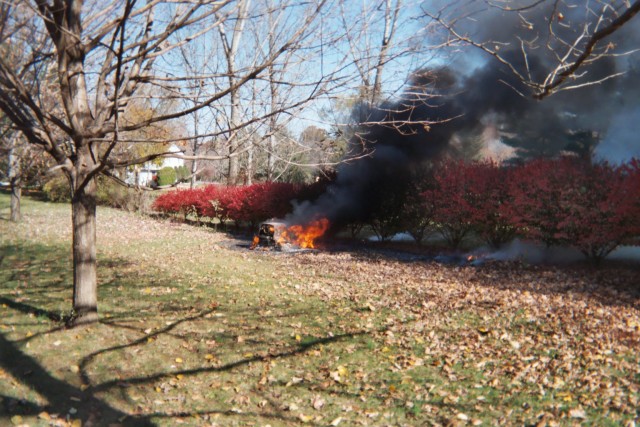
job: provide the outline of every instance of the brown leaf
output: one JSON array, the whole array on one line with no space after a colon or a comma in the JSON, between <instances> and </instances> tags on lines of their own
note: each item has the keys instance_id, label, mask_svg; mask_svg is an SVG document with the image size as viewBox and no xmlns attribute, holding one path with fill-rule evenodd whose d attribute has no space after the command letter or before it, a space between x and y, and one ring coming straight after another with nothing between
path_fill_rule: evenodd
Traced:
<instances>
[{"instance_id":1,"label":"brown leaf","mask_svg":"<svg viewBox=\"0 0 640 427\"><path fill-rule=\"evenodd\" d=\"M325 403L321 396L317 395L313 397L312 402L312 407L317 410L321 410L324 407Z\"/></svg>"}]
</instances>

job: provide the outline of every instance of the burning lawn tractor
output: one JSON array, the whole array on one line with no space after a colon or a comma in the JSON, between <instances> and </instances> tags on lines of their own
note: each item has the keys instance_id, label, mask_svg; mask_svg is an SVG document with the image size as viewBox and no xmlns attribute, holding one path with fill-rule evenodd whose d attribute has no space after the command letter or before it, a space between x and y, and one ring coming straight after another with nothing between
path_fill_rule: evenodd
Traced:
<instances>
[{"instance_id":1,"label":"burning lawn tractor","mask_svg":"<svg viewBox=\"0 0 640 427\"><path fill-rule=\"evenodd\" d=\"M329 226L329 221L325 218L312 221L304 225L293 225L289 226L284 222L273 220L267 222L261 223L258 230L258 234L254 236L250 249L272 249L282 251L293 251L307 249L315 249L314 241L325 233Z\"/></svg>"},{"instance_id":2,"label":"burning lawn tractor","mask_svg":"<svg viewBox=\"0 0 640 427\"><path fill-rule=\"evenodd\" d=\"M282 232L286 230L287 226L281 222L271 221L273 222L267 222L261 223L258 230L258 234L254 236L252 246L251 244L251 249L260 248L276 248L282 239Z\"/></svg>"}]
</instances>

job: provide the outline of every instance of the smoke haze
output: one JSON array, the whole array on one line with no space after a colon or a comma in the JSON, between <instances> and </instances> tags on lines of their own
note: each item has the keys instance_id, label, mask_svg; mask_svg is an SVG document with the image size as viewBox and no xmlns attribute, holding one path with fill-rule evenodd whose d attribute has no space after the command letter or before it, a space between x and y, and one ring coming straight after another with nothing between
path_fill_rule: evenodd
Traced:
<instances>
[{"instance_id":1,"label":"smoke haze","mask_svg":"<svg viewBox=\"0 0 640 427\"><path fill-rule=\"evenodd\" d=\"M388 197L402 196L412 171L428 160L437 159L448 149L452 138L480 134L489 121L501 131L506 142L521 148L525 156L552 156L568 149L590 156L595 141L604 140L597 152L602 158L624 159L629 153L637 153L640 117L640 68L637 56L605 57L582 69L585 77L592 81L625 71L623 76L575 90L560 92L540 101L532 99L531 89L520 81L508 67L476 48L466 47L452 51L447 65L415 71L400 101L371 108L361 105L354 109L354 118L363 124L351 142L353 152L373 152L364 159L340 165L336 182L315 202L298 206L290 220L305 222L320 214L339 224L366 219ZM585 1L577 1L572 8L562 1L554 13L549 7L535 7L519 14L488 7L485 1L427 2L435 15L439 10L442 16L469 16L456 22L455 29L481 43L489 43L522 74L529 72L534 80L540 81L554 65L554 53L543 46L547 43L561 53L562 45L553 41L549 33L549 20L561 12L563 16L561 24L551 26L557 36L573 40L581 22L598 18L585 14ZM613 43L619 52L640 46L640 26L637 17L605 41ZM517 36L524 40L537 39L540 46L523 55Z\"/></svg>"}]
</instances>

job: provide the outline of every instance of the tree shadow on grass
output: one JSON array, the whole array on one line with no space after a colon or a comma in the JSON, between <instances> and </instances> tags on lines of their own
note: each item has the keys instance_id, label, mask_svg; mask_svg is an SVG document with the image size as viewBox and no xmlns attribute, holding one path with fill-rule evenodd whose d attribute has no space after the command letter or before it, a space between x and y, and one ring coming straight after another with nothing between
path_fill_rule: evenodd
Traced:
<instances>
[{"instance_id":1,"label":"tree shadow on grass","mask_svg":"<svg viewBox=\"0 0 640 427\"><path fill-rule=\"evenodd\" d=\"M64 414L74 408L79 412L72 415L71 419L81 419L84 425L105 425L116 424L140 426L153 425L153 420L174 419L186 417L219 415L244 419L270 419L295 424L300 421L295 415L284 410L268 413L245 411L239 412L232 409L225 409L226 404L214 401L212 409L175 409L164 411L146 411L137 414L133 409L127 413L113 406L98 396L115 396L120 392L126 394L125 390L133 386L149 385L178 376L184 376L186 381L191 378L197 379L200 374L229 372L256 362L268 362L297 356L320 346L326 346L369 333L365 331L360 331L319 338L295 344L279 350L239 358L234 361L216 366L200 366L187 369L170 370L156 369L144 375L116 376L103 381L93 382L88 371L91 364L101 357L110 353L119 354L122 350L139 347L170 333L184 324L197 321L212 313L216 309L209 309L194 315L180 318L161 329L142 335L138 338L124 343L102 348L83 357L79 364L82 386L78 387L53 376L34 358L20 349L20 343L8 339L0 333L0 366L16 380L46 399L48 403L42 405L8 396L4 400L5 411L7 415L36 416L45 410L52 414ZM308 422L307 425L325 425ZM103 326L113 327L106 322Z\"/></svg>"},{"instance_id":2,"label":"tree shadow on grass","mask_svg":"<svg viewBox=\"0 0 640 427\"><path fill-rule=\"evenodd\" d=\"M255 306L249 309L242 303L211 307L192 302L180 302L180 295L172 295L167 301L144 313L137 309L155 301L155 295L138 295L137 291L149 286L161 288L172 285L170 278L144 276L143 272L132 271L109 280L102 286L115 292L122 286L127 292L115 303L109 302L116 310L111 318L103 318L100 324L88 327L84 339L93 347L68 362L78 364L80 385L75 385L47 370L43 352L33 355L34 345L29 351L22 347L39 335L15 340L7 335L0 338L0 366L19 382L47 400L46 405L7 396L4 400L8 415L36 416L42 411L65 414L72 406L79 411L72 417L83 420L83 425L107 425L111 424L142 425L177 422L177 418L218 416L249 424L266 423L296 425L300 423L299 414L283 407L283 399L273 395L273 389L298 391L299 396L324 395L327 402L342 389L336 383L324 390L315 380L290 387L279 380L262 388L254 383L255 366L267 365L272 361L290 360L287 376L302 368L306 353L323 347L333 347L331 354L339 354L343 348L370 334L383 335L386 329L364 330L352 327L330 334L331 327L325 322L312 332L316 335L299 340L292 338L284 331L288 325L327 316L326 308L310 304L292 305L277 301L270 302L271 315L259 315ZM33 289L23 289L21 294L3 297L2 303L18 313L41 316L59 324L54 305L61 292L72 292L68 282L52 281L49 272L33 273L44 265L51 270L69 268L67 251L34 245L29 248L21 248L20 261L14 257L9 260L23 270L24 278L19 274L13 278L10 285L0 285L9 290L28 276ZM150 404L155 400L173 396L176 392L154 395L154 388L183 376L183 382L210 382L212 377L230 379L241 383L251 381L253 386L247 391L254 399L272 400L264 411L258 406L244 405L238 412L228 400L210 399L199 405L166 402L164 407ZM223 362L212 364L205 361L201 352L197 362L170 367L165 363L146 367L136 360L157 352L183 350L182 345L201 341L208 338L217 340ZM120 268L124 260L101 260L104 274ZM146 405L138 406L139 402L132 398L134 393L152 393ZM354 401L358 395L343 393L342 398ZM305 425L327 425L326 419L321 422L307 421ZM219 332L223 319L227 319L226 332ZM154 346L161 341L170 343L168 347ZM162 325L147 332L150 323ZM40 334L45 335L61 327L55 324L53 329ZM129 362L134 364L131 369L123 369ZM244 344L239 344L239 334L243 335ZM102 341L93 339L99 336L108 338ZM187 390L202 391L189 385ZM29 300L18 300L27 294ZM212 334L206 331L210 327L215 330ZM274 337L282 343L274 344Z\"/></svg>"},{"instance_id":3,"label":"tree shadow on grass","mask_svg":"<svg viewBox=\"0 0 640 427\"><path fill-rule=\"evenodd\" d=\"M37 360L20 348L37 337L64 330L64 310L59 309L61 302L67 304L64 300L71 296L72 288L70 284L71 267L67 248L37 244L15 244L0 246L1 269L0 274L0 290L3 295L0 300L4 313L20 313L25 316L5 317L3 323L4 328L10 325L11 329L27 325L19 319L32 319L33 326L39 325L47 328L41 332L30 333L27 338L12 340L0 332L0 367L17 381L44 398L49 403L41 405L11 396L3 396L1 411L8 415L35 416L44 411L64 414L73 407L77 412L70 417L106 425L113 423L136 425L151 425L149 418L132 416L113 407L94 395L88 390L82 390L63 380L56 378L43 367ZM43 324L44 317L53 323Z\"/></svg>"},{"instance_id":4,"label":"tree shadow on grass","mask_svg":"<svg viewBox=\"0 0 640 427\"><path fill-rule=\"evenodd\" d=\"M69 255L67 248L34 244L0 246L0 253L3 257L0 290L4 313L10 315L2 321L16 331L0 334L0 366L20 387L41 396L44 403L3 392L0 417L17 415L35 418L43 411L65 417L73 407L77 412L67 416L82 420L83 425L148 425L182 417L214 415L254 420L262 419L277 423L296 424L300 422L295 414L279 409L263 413L260 409L236 412L226 402L208 401L204 407L195 408L173 403L170 408L139 408L128 393L138 386L149 386L181 376L201 382L203 376L230 373L241 381L249 374L242 368L253 364L295 357L319 346L327 346L351 339L368 332L356 331L333 335L324 332L324 337L309 339L302 342L282 338L281 325L327 314L320 308L312 306L305 310L274 302L271 316L258 315L255 308L248 308L242 304L229 304L222 309L192 301L166 305L173 299L182 300L172 294L166 303L158 304L153 294L136 298L137 292L151 286L159 288L175 285L170 278L146 275L141 271L134 270L114 277L101 286L111 291L121 299L108 302L114 311L112 317L103 319L99 324L85 327L78 345L90 349L68 359L69 366L78 363L77 385L48 367L47 335L64 330L59 305L71 295ZM132 354L162 352L163 348L143 346L162 340L170 340L170 351L181 349L181 345L200 341L207 336L206 327L221 324L221 319L213 315L220 310L226 310L224 314L231 324L225 333L216 331L215 336L225 354L225 363L213 365L205 361L184 369L172 369L165 365L155 365L140 369L126 369L127 362L140 363L127 358ZM115 259L101 259L102 277L117 271L128 261ZM38 324L40 331L23 335L26 330L24 320ZM236 325L236 321L251 325L250 333ZM237 343L239 333L248 335L243 345ZM152 309L142 314L138 309L147 303ZM148 332L148 323L163 325ZM275 335L281 342L276 347L271 340ZM74 339L71 335L60 335L61 340ZM117 291L121 286L125 292Z\"/></svg>"},{"instance_id":5,"label":"tree shadow on grass","mask_svg":"<svg viewBox=\"0 0 640 427\"><path fill-rule=\"evenodd\" d=\"M214 366L201 366L185 369L170 369L160 370L144 375L132 376L104 381L91 386L91 390L96 393L108 393L119 387L134 388L146 387L183 377L183 381L202 381L202 375L213 374L232 373L240 369L248 368L253 364L267 364L277 361L300 356L316 348L320 348L352 340L357 337L371 333L371 331L356 331L356 332L340 334L311 340L285 347L279 350L263 351L256 354L248 354L240 357L236 360ZM179 410L155 411L147 412L147 416L153 419L163 420L196 417L219 416L236 418L247 423L253 422L257 424L261 420L279 421L288 425L296 425L300 423L299 414L286 409L281 404L273 400L268 411L253 410L249 408L240 410L229 406L229 402L214 401L201 408L190 408L186 406ZM197 316L181 319L163 329L144 336L126 344L103 349L97 351L83 359L82 366L83 371L97 357L115 351L119 351L125 348L143 345L148 342L149 338L155 339L178 326L179 323L199 320L211 311L206 311ZM307 419L304 424L314 426L327 425L326 421L319 423ZM241 382L243 371L238 371L236 374ZM260 391L253 388L247 393L254 394ZM266 343L258 342L256 348ZM327 395L333 392L327 389ZM90 381L87 375L84 380Z\"/></svg>"},{"instance_id":6,"label":"tree shadow on grass","mask_svg":"<svg viewBox=\"0 0 640 427\"><path fill-rule=\"evenodd\" d=\"M13 342L0 333L0 366L15 379L43 397L48 401L47 405L42 406L27 402L21 402L14 404L15 399L3 400L8 415L17 414L26 416L35 415L47 410L53 413L59 413L58 411L70 411L72 407L78 411L71 416L85 421L90 420L96 422L100 419L100 424L121 423L138 426L153 425L146 416L133 416L114 408L94 395L90 390L82 390L64 381L54 377L33 358L24 352Z\"/></svg>"}]
</instances>

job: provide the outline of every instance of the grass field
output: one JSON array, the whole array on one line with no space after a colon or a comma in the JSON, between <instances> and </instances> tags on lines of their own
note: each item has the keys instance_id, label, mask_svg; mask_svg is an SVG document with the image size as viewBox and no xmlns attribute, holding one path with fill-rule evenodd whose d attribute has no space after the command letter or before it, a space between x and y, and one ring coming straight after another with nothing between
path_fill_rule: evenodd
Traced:
<instances>
[{"instance_id":1,"label":"grass field","mask_svg":"<svg viewBox=\"0 0 640 427\"><path fill-rule=\"evenodd\" d=\"M640 271L638 266L608 263L595 270L581 265L557 267L495 262L478 268L402 261L364 250L283 254L246 250L233 245L225 233L103 208L98 210L99 324L67 330L62 321L71 308L72 288L69 205L23 200L24 220L16 225L8 221L9 197L0 193L0 425L105 425L286 426L565 425L633 425L638 422L640 391Z\"/></svg>"}]
</instances>

